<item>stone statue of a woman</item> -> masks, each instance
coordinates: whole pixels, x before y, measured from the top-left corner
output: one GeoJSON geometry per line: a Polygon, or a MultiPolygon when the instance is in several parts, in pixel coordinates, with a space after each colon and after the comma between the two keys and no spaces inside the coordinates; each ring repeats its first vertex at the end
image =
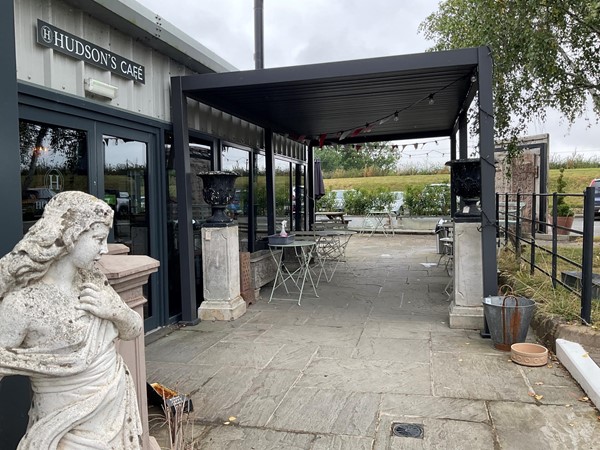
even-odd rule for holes
{"type": "Polygon", "coordinates": [[[139,449],[142,430],[132,377],[115,347],[116,338],[131,340],[141,333],[143,326],[141,317],[126,305],[94,264],[108,250],[106,241],[114,213],[105,202],[83,192],[69,191],[58,194],[49,201],[42,216],[10,253],[0,259],[0,377],[15,374],[28,376],[31,381],[33,396],[27,432],[19,444],[19,449],[139,449]]]}

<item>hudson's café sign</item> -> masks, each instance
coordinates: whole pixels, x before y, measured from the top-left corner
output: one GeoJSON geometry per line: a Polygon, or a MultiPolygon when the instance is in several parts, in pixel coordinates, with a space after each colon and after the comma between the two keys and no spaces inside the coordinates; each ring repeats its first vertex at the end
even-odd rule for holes
{"type": "Polygon", "coordinates": [[[145,70],[143,66],[96,45],[80,38],[38,19],[37,24],[37,42],[42,45],[53,49],[67,55],[104,69],[128,79],[131,79],[140,83],[145,84],[145,70]]]}

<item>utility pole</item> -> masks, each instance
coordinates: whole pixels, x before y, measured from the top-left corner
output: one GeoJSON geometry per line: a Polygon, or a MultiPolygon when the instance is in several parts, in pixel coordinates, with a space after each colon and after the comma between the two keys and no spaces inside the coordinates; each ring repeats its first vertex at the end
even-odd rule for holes
{"type": "Polygon", "coordinates": [[[255,69],[264,69],[264,48],[263,15],[263,0],[254,0],[254,20],[255,42],[255,52],[254,56],[255,62],[255,69]]]}

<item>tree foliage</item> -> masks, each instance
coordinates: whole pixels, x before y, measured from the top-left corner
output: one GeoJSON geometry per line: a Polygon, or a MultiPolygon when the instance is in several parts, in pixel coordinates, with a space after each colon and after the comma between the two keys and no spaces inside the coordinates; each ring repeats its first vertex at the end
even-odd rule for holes
{"type": "Polygon", "coordinates": [[[389,173],[395,169],[398,158],[397,152],[392,146],[385,142],[379,142],[377,143],[369,143],[358,146],[352,145],[328,146],[315,150],[315,157],[321,159],[321,167],[324,172],[333,172],[337,169],[350,170],[365,170],[369,168],[376,168],[378,173],[389,173]]]}
{"type": "Polygon", "coordinates": [[[591,98],[597,122],[600,112],[600,99],[598,90],[600,82],[600,0],[447,0],[440,2],[438,11],[427,17],[420,27],[426,38],[436,43],[431,50],[444,50],[485,45],[491,48],[494,65],[494,113],[497,138],[514,142],[517,135],[523,132],[532,120],[545,120],[547,108],[556,108],[570,124],[585,112],[587,100],[591,98]]]}

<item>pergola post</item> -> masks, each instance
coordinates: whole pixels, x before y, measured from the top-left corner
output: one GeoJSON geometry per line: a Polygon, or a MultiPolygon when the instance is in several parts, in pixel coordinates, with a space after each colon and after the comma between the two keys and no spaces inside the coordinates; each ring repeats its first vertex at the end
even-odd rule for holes
{"type": "Polygon", "coordinates": [[[492,66],[491,50],[487,47],[478,47],[478,63],[479,71],[478,75],[479,89],[479,113],[481,173],[481,199],[482,221],[481,227],[482,239],[482,257],[483,293],[484,297],[497,295],[498,288],[496,247],[495,200],[495,174],[494,137],[492,66]]]}
{"type": "Polygon", "coordinates": [[[314,149],[312,143],[308,145],[307,164],[307,177],[306,182],[308,190],[308,207],[306,213],[308,216],[308,230],[311,230],[315,221],[316,202],[315,199],[314,171],[314,149]]]}
{"type": "Polygon", "coordinates": [[[192,325],[199,323],[196,301],[193,231],[192,226],[192,199],[189,146],[189,140],[187,116],[187,98],[182,90],[181,77],[171,77],[173,128],[173,149],[175,153],[174,164],[176,176],[178,226],[177,233],[179,255],[182,311],[181,323],[192,325]]]}

